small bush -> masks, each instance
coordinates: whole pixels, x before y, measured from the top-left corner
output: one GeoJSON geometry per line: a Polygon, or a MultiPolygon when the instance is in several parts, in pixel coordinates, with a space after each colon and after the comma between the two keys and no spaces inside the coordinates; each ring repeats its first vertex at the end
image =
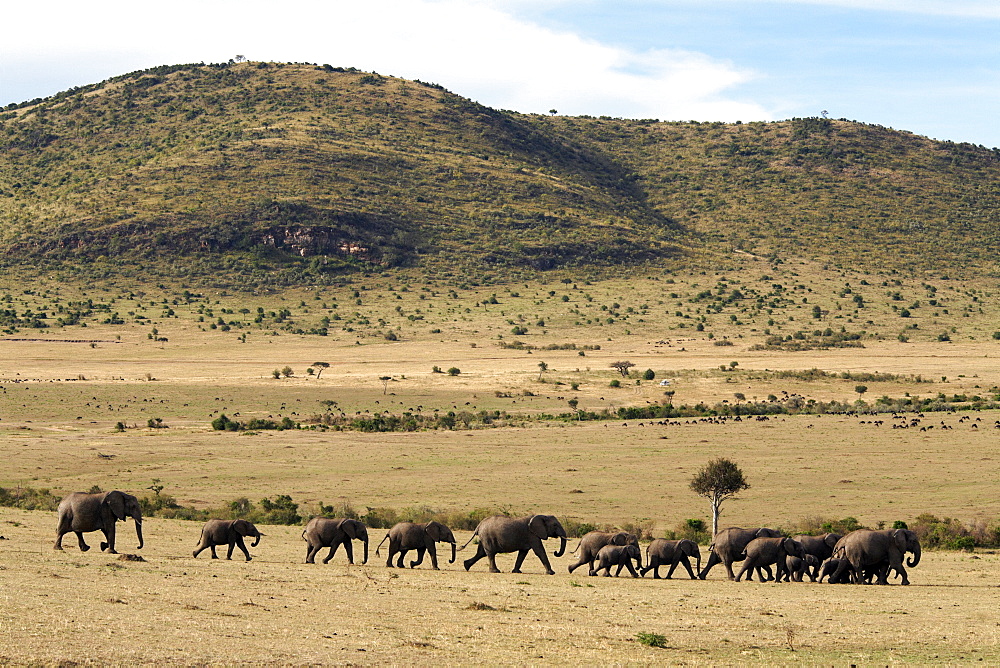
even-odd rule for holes
{"type": "Polygon", "coordinates": [[[609,383],[609,387],[616,388],[617,388],[621,387],[621,383],[618,379],[614,379],[609,383]]]}
{"type": "Polygon", "coordinates": [[[455,367],[452,367],[447,370],[448,375],[453,376],[461,375],[460,374],[461,372],[459,368],[455,367]]]}
{"type": "Polygon", "coordinates": [[[655,379],[655,372],[651,369],[647,369],[643,374],[642,378],[645,380],[650,381],[655,379]]]}
{"type": "Polygon", "coordinates": [[[646,646],[656,648],[666,648],[666,637],[660,634],[641,632],[635,635],[640,643],[646,646]]]}

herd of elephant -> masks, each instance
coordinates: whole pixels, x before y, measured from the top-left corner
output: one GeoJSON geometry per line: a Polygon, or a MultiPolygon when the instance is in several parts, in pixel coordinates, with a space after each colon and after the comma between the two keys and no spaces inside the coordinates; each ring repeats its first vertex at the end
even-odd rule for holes
{"type": "MultiPolygon", "coordinates": [[[[912,568],[920,562],[921,550],[916,533],[905,529],[857,530],[843,536],[833,533],[787,537],[772,528],[727,528],[718,532],[709,548],[709,559],[702,570],[700,546],[690,540],[654,539],[647,547],[644,567],[638,538],[632,533],[594,531],[584,535],[575,551],[580,557],[568,567],[570,573],[587,563],[589,575],[619,573],[626,568],[632,577],[644,577],[650,570],[659,579],[659,566],[670,566],[665,578],[670,579],[678,565],[683,565],[691,579],[704,579],[713,567],[722,562],[730,580],[751,579],[756,571],[759,581],[801,581],[806,574],[814,582],[828,578],[832,583],[867,582],[887,584],[890,571],[894,571],[904,585],[909,583],[903,563],[906,553],[912,554],[905,566],[912,568]],[[733,563],[744,562],[738,574],[733,573],[733,563]],[[697,576],[689,559],[696,559],[697,576]]],[[[529,551],[534,552],[549,575],[554,574],[542,541],[552,538],[561,540],[555,557],[564,555],[568,536],[556,516],[538,514],[519,518],[497,515],[482,520],[467,543],[460,549],[450,528],[436,521],[420,524],[402,522],[392,527],[377,548],[389,540],[386,567],[404,567],[404,557],[410,550],[417,553],[409,567],[419,566],[427,553],[433,569],[438,570],[436,543],[451,544],[451,564],[459,551],[478,537],[477,553],[462,563],[466,571],[485,556],[491,572],[498,573],[496,554],[517,552],[513,573],[518,573],[529,551]]],[[[137,498],[120,490],[95,494],[71,493],[59,503],[57,537],[53,548],[61,551],[63,535],[74,532],[82,552],[90,549],[82,534],[100,530],[105,536],[100,549],[115,554],[115,522],[133,518],[140,550],[143,546],[141,509],[137,498]]],[[[368,563],[368,528],[356,519],[315,518],[311,519],[301,534],[307,544],[306,563],[313,563],[321,548],[330,548],[322,563],[328,563],[342,545],[350,563],[354,563],[352,541],[359,540],[364,546],[363,563],[368,563]]],[[[257,547],[262,535],[249,520],[212,520],[206,522],[193,557],[210,548],[212,557],[217,559],[216,546],[228,545],[227,560],[238,546],[248,562],[252,559],[243,538],[254,537],[251,547],[257,547]]]]}

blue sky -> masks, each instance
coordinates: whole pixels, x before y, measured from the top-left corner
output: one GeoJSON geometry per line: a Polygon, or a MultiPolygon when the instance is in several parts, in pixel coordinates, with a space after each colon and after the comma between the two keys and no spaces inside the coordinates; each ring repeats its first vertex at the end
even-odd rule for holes
{"type": "Polygon", "coordinates": [[[166,5],[125,0],[51,1],[5,7],[4,35],[0,42],[0,105],[28,100],[138,69],[169,63],[225,61],[238,54],[256,60],[328,63],[435,82],[490,106],[527,112],[605,115],[672,120],[771,120],[822,113],[906,130],[936,138],[1000,147],[1000,131],[994,118],[1000,107],[1000,0],[773,0],[769,2],[725,0],[370,0],[304,0],[280,5],[268,0],[176,0],[166,5]]]}

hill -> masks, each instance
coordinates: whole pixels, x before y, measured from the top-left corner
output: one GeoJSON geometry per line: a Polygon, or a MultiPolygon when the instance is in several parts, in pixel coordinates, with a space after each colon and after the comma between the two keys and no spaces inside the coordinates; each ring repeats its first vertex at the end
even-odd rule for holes
{"type": "Polygon", "coordinates": [[[8,264],[61,268],[90,275],[117,272],[122,264],[160,275],[224,274],[239,284],[325,282],[351,269],[418,265],[426,272],[500,279],[560,267],[610,267],[707,259],[736,249],[776,257],[802,256],[856,265],[945,269],[992,264],[1000,243],[1000,153],[979,147],[938,142],[876,126],[820,118],[750,124],[686,123],[528,115],[490,109],[431,84],[334,67],[303,64],[239,63],[163,66],[4,109],[0,117],[0,246],[8,264]]]}

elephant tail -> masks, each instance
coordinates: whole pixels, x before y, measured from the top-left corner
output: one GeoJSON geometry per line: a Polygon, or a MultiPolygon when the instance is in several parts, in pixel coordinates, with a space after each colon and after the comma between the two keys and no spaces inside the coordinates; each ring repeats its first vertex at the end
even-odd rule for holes
{"type": "Polygon", "coordinates": [[[478,525],[476,529],[470,538],[458,551],[461,551],[465,549],[478,535],[479,528],[478,525]]]}
{"type": "Polygon", "coordinates": [[[579,550],[582,544],[582,538],[581,538],[577,545],[571,552],[571,554],[576,554],[579,550]]]}
{"type": "Polygon", "coordinates": [[[380,543],[378,545],[376,549],[376,556],[380,556],[379,550],[381,546],[385,541],[385,540],[389,538],[390,533],[387,533],[380,543]]]}

